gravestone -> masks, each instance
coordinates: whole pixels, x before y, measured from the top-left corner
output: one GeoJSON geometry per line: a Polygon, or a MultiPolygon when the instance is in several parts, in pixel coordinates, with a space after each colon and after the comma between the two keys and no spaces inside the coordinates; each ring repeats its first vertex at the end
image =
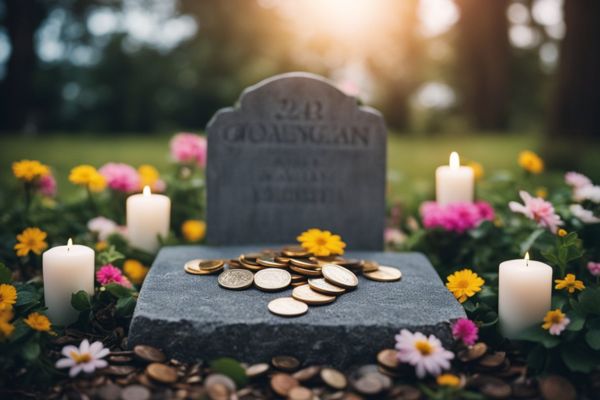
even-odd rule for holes
{"type": "Polygon", "coordinates": [[[397,267],[403,272],[402,280],[394,282],[374,282],[360,276],[357,288],[338,297],[333,303],[321,306],[310,306],[307,314],[294,318],[285,318],[271,314],[266,307],[270,300],[291,295],[291,288],[277,293],[262,292],[254,288],[241,291],[232,291],[218,287],[217,275],[205,276],[190,275],[184,272],[183,266],[186,261],[197,258],[212,259],[234,257],[272,246],[254,246],[236,247],[180,246],[163,248],[152,266],[142,288],[130,329],[128,345],[147,344],[163,349],[169,357],[192,362],[227,356],[246,362],[267,362],[275,355],[292,355],[307,363],[325,364],[341,367],[364,363],[374,364],[377,351],[394,346],[394,336],[403,328],[434,334],[447,344],[451,341],[450,321],[465,316],[463,308],[444,287],[441,280],[426,258],[417,253],[365,252],[348,252],[345,256],[350,258],[375,260],[382,264],[397,267]]]}
{"type": "Polygon", "coordinates": [[[207,199],[207,243],[217,245],[272,243],[292,243],[300,232],[316,227],[333,231],[343,237],[349,248],[365,250],[381,250],[383,246],[384,217],[385,213],[386,129],[382,115],[374,109],[358,105],[356,98],[347,96],[322,77],[306,73],[288,73],[265,80],[244,91],[235,107],[220,110],[208,124],[207,199]]]}

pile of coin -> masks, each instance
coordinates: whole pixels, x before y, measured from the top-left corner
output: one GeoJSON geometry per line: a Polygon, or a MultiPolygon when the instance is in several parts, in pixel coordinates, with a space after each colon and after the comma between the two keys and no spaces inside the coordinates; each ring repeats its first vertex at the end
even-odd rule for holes
{"type": "Polygon", "coordinates": [[[340,295],[357,288],[359,281],[357,275],[361,275],[370,280],[388,282],[400,280],[403,275],[397,268],[379,265],[376,261],[348,259],[339,256],[317,257],[299,246],[289,246],[279,250],[265,250],[255,253],[241,254],[237,259],[223,260],[210,260],[196,259],[188,261],[183,268],[187,273],[197,275],[209,275],[219,273],[218,284],[225,289],[237,290],[247,289],[253,285],[260,290],[270,292],[280,291],[293,286],[292,296],[273,299],[268,305],[268,310],[274,314],[287,317],[293,317],[306,314],[309,305],[321,305],[331,303],[340,295]]]}

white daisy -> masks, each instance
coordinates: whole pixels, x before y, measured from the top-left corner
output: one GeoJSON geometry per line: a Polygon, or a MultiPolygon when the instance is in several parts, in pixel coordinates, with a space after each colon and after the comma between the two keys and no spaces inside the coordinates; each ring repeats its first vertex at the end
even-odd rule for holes
{"type": "Polygon", "coordinates": [[[444,370],[450,368],[450,360],[454,359],[454,354],[443,347],[439,339],[432,335],[428,337],[419,332],[412,333],[404,328],[396,338],[396,348],[398,351],[398,360],[412,365],[415,367],[417,377],[422,378],[428,373],[435,376],[439,375],[444,370]]]}
{"type": "Polygon", "coordinates": [[[102,359],[110,353],[109,349],[105,348],[99,340],[91,344],[85,338],[78,347],[71,345],[63,346],[62,353],[66,358],[59,359],[55,365],[58,368],[70,368],[69,374],[71,378],[77,375],[82,371],[86,373],[91,373],[98,368],[103,368],[108,365],[107,361],[102,359]]]}
{"type": "Polygon", "coordinates": [[[572,214],[581,221],[586,224],[591,224],[600,223],[600,218],[596,217],[593,212],[584,208],[579,204],[574,204],[569,207],[572,214]]]}

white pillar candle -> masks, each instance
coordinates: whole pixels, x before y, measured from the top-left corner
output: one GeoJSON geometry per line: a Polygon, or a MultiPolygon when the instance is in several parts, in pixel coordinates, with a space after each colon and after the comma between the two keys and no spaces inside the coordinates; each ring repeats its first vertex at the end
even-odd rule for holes
{"type": "Polygon", "coordinates": [[[531,261],[527,252],[525,259],[505,261],[499,265],[499,294],[498,301],[500,326],[505,336],[510,337],[515,335],[526,328],[542,322],[544,317],[551,307],[552,277],[552,268],[548,265],[541,262],[531,261]]]}
{"type": "Polygon", "coordinates": [[[67,245],[54,247],[43,253],[43,277],[45,302],[48,316],[53,324],[60,325],[67,325],[76,321],[78,313],[71,305],[71,295],[83,289],[92,297],[94,290],[95,253],[93,249],[82,245],[73,245],[70,238],[67,245]]]}
{"type": "Polygon", "coordinates": [[[449,161],[449,166],[441,166],[436,169],[436,200],[441,205],[460,202],[472,202],[474,197],[474,173],[471,167],[464,166],[460,166],[459,156],[456,152],[452,152],[449,161]]]}
{"type": "Polygon", "coordinates": [[[147,185],[143,190],[143,194],[136,194],[128,197],[126,206],[128,237],[129,242],[131,246],[151,253],[155,252],[159,249],[160,243],[158,237],[167,237],[169,231],[171,202],[167,196],[151,193],[150,189],[147,185]]]}

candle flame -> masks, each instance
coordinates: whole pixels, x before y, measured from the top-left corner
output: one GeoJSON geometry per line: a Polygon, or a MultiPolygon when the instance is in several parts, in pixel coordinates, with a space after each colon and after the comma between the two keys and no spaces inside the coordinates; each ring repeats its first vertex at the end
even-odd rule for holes
{"type": "Polygon", "coordinates": [[[67,247],[67,251],[70,251],[72,246],[73,246],[73,243],[72,238],[69,238],[68,240],[67,247]]]}
{"type": "Polygon", "coordinates": [[[529,253],[530,252],[526,252],[525,256],[524,257],[526,264],[526,266],[528,266],[528,262],[530,258],[529,253]]]}
{"type": "Polygon", "coordinates": [[[148,196],[151,195],[151,190],[149,186],[147,185],[145,186],[144,186],[143,190],[143,194],[144,196],[148,196]]]}
{"type": "Polygon", "coordinates": [[[459,168],[460,164],[460,160],[459,156],[457,152],[452,152],[450,156],[449,161],[450,168],[457,169],[455,168],[459,168]]]}

